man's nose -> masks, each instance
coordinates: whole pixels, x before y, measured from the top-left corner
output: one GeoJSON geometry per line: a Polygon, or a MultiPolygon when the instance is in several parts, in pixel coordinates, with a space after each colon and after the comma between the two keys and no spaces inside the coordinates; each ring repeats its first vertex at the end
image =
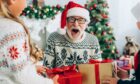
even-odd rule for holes
{"type": "Polygon", "coordinates": [[[77,20],[74,22],[74,26],[78,26],[79,24],[77,20]]]}

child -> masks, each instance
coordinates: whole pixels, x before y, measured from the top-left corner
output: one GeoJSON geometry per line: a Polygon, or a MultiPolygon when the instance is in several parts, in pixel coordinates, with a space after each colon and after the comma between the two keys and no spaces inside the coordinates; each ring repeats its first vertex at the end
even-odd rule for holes
{"type": "Polygon", "coordinates": [[[53,78],[53,81],[49,79],[45,78],[40,78],[42,77],[36,74],[36,69],[32,62],[31,63],[30,55],[31,57],[31,58],[38,59],[37,52],[34,52],[35,47],[31,44],[30,37],[29,33],[25,26],[19,18],[18,16],[19,16],[22,11],[25,7],[26,3],[26,0],[0,0],[0,84],[39,84],[41,81],[41,84],[53,84],[53,82],[54,80],[54,84],[56,84],[58,78],[57,76],[53,78]]]}

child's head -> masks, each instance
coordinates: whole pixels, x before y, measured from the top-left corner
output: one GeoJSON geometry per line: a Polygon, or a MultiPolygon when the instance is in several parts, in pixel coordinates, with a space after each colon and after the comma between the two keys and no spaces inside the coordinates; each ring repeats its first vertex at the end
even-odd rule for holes
{"type": "Polygon", "coordinates": [[[2,14],[7,17],[7,16],[11,16],[11,15],[15,17],[19,16],[22,12],[23,8],[24,9],[26,5],[26,0],[0,0],[0,10],[1,14],[2,14]]]}
{"type": "Polygon", "coordinates": [[[25,8],[26,4],[26,0],[0,0],[0,15],[13,20],[23,25],[24,28],[27,34],[29,39],[30,53],[31,57],[35,59],[35,61],[40,59],[41,56],[37,54],[40,52],[42,51],[40,50],[38,51],[36,47],[35,49],[35,47],[32,43],[30,37],[30,35],[26,27],[23,22],[24,21],[22,21],[17,17],[23,12],[21,11],[25,8]],[[37,52],[34,52],[35,51],[37,52]]]}

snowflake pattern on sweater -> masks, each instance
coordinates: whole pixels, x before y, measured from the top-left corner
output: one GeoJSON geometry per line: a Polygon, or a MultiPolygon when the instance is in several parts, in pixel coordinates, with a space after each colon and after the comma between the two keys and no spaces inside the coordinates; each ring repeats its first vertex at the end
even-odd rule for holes
{"type": "Polygon", "coordinates": [[[44,62],[43,65],[50,68],[65,66],[74,64],[78,64],[87,63],[89,59],[94,59],[101,60],[100,47],[98,41],[98,39],[94,36],[90,34],[86,33],[85,32],[85,37],[81,42],[75,43],[74,43],[70,41],[69,40],[67,35],[62,35],[56,32],[53,33],[49,35],[51,36],[48,37],[47,44],[45,52],[44,62]]]}
{"type": "Polygon", "coordinates": [[[12,46],[9,51],[10,55],[11,58],[16,60],[17,58],[18,60],[19,55],[18,57],[19,53],[18,48],[17,48],[14,46],[12,46]]]}

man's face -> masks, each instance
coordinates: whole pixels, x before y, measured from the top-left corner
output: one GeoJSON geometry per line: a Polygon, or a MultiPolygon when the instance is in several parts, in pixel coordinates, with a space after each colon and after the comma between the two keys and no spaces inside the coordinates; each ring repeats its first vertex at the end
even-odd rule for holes
{"type": "Polygon", "coordinates": [[[70,16],[72,17],[68,17],[67,20],[67,25],[66,23],[67,29],[67,33],[70,38],[70,39],[75,40],[80,40],[82,37],[84,33],[88,23],[87,23],[86,19],[83,18],[78,16],[70,16]]]}

